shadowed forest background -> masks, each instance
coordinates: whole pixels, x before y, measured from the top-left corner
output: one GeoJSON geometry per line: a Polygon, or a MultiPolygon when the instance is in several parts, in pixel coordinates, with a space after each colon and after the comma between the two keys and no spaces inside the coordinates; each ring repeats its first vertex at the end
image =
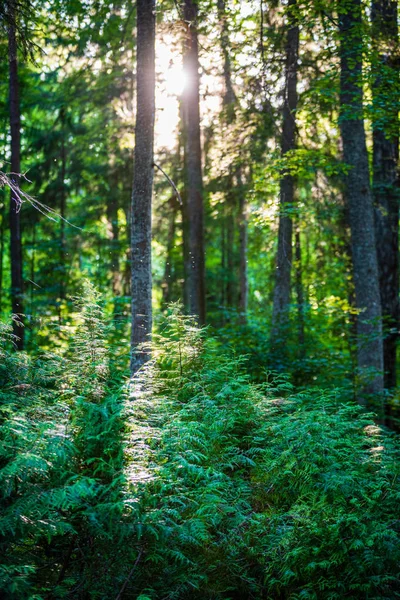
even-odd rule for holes
{"type": "Polygon", "coordinates": [[[400,401],[397,350],[399,330],[399,53],[397,1],[390,0],[159,0],[0,0],[0,595],[8,600],[92,599],[392,599],[400,597],[399,457],[400,401]]]}

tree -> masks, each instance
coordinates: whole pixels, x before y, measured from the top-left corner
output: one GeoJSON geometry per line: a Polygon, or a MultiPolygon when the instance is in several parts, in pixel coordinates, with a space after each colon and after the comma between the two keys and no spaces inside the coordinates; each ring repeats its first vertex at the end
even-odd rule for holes
{"type": "MultiPolygon", "coordinates": [[[[293,225],[291,213],[294,201],[294,176],[288,172],[283,172],[280,184],[280,209],[278,239],[278,247],[276,261],[276,276],[274,292],[271,341],[273,345],[283,339],[288,330],[288,322],[291,286],[292,252],[292,241],[293,225]]],[[[289,0],[287,17],[289,28],[287,32],[286,45],[285,80],[281,145],[281,152],[283,157],[289,152],[294,151],[296,144],[297,79],[299,42],[299,29],[295,16],[296,0],[289,0]]]]}
{"type": "Polygon", "coordinates": [[[374,78],[372,83],[373,103],[373,191],[375,207],[375,227],[382,312],[385,330],[384,343],[384,382],[386,388],[394,388],[396,384],[396,348],[399,317],[399,245],[398,241],[399,229],[399,194],[397,168],[398,156],[398,67],[395,62],[398,43],[397,2],[390,0],[377,0],[372,3],[371,13],[373,48],[372,66],[374,78]]]}
{"type": "Polygon", "coordinates": [[[131,373],[134,374],[148,358],[148,351],[140,347],[150,339],[152,327],[151,218],[153,175],[153,160],[155,101],[155,0],[138,0],[137,5],[137,108],[136,117],[134,167],[131,224],[131,265],[132,269],[131,282],[132,306],[131,355],[131,373]]]}
{"type": "Polygon", "coordinates": [[[357,357],[359,373],[362,379],[362,392],[359,397],[360,403],[366,403],[365,394],[379,394],[383,389],[383,352],[381,310],[378,269],[375,238],[373,204],[370,186],[369,171],[363,116],[362,61],[362,17],[360,0],[339,0],[340,64],[340,125],[343,148],[343,157],[349,171],[345,177],[345,195],[349,213],[356,306],[358,312],[357,323],[357,357]]]}
{"type": "Polygon", "coordinates": [[[200,83],[199,68],[198,37],[197,31],[198,9],[197,0],[184,0],[182,7],[184,23],[184,42],[183,65],[186,79],[186,83],[182,98],[186,184],[184,199],[186,205],[184,213],[187,220],[187,237],[185,263],[185,277],[186,295],[189,312],[197,317],[200,324],[205,323],[206,315],[205,288],[204,228],[203,188],[200,119],[200,111],[199,88],[200,83]]]}
{"type": "MultiPolygon", "coordinates": [[[[20,151],[21,124],[19,94],[17,50],[17,4],[12,0],[8,4],[8,47],[9,69],[9,107],[11,142],[11,171],[14,182],[18,184],[21,168],[20,151]]],[[[18,319],[13,321],[13,327],[16,337],[16,345],[19,350],[23,350],[24,342],[24,328],[18,326],[18,321],[22,321],[23,307],[23,283],[22,250],[20,214],[20,202],[16,193],[11,190],[10,195],[9,221],[10,225],[10,253],[11,275],[11,303],[13,315],[18,315],[18,319]]]]}

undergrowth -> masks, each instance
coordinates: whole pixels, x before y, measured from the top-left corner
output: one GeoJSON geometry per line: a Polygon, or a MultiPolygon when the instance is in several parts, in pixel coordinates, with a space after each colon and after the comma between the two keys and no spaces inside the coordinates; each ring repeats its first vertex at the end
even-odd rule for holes
{"type": "Polygon", "coordinates": [[[352,403],[344,403],[332,392],[296,393],[283,375],[256,386],[246,373],[242,359],[225,352],[176,307],[172,308],[153,343],[153,358],[127,387],[113,370],[113,354],[99,296],[89,284],[80,303],[81,325],[66,356],[48,355],[34,359],[13,352],[10,328],[1,328],[0,397],[0,495],[2,506],[0,521],[0,596],[9,599],[197,599],[400,599],[399,447],[395,437],[375,425],[372,418],[352,403]]]}

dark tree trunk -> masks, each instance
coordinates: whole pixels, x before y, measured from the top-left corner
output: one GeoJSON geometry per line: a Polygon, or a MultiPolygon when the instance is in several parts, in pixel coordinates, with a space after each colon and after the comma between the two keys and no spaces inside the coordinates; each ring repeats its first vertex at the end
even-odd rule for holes
{"type": "Polygon", "coordinates": [[[240,171],[238,169],[237,178],[237,183],[239,194],[239,305],[240,319],[242,323],[246,323],[247,318],[248,300],[248,270],[247,259],[248,237],[248,222],[246,196],[240,171]]]}
{"type": "Polygon", "coordinates": [[[183,66],[187,80],[187,84],[182,97],[182,104],[185,135],[186,197],[186,214],[188,229],[187,241],[188,245],[188,257],[186,269],[187,279],[185,283],[187,294],[189,312],[197,317],[200,324],[204,324],[206,315],[205,298],[205,270],[203,189],[200,125],[199,87],[199,69],[197,28],[198,8],[196,0],[184,0],[182,8],[185,28],[183,66]]]}
{"type": "Polygon", "coordinates": [[[3,266],[4,248],[4,244],[5,222],[4,224],[5,216],[5,204],[2,204],[1,207],[0,218],[1,216],[0,235],[0,313],[2,312],[3,298],[3,266]]]}
{"type": "Polygon", "coordinates": [[[227,276],[226,303],[229,309],[236,307],[235,294],[237,287],[235,268],[235,214],[234,214],[236,195],[233,189],[233,180],[230,175],[227,179],[226,208],[227,212],[226,219],[226,258],[227,276]]]}
{"type": "Polygon", "coordinates": [[[163,304],[166,305],[172,301],[173,265],[173,252],[175,240],[176,224],[176,217],[179,206],[174,195],[169,202],[171,211],[169,224],[167,237],[166,260],[164,270],[162,289],[163,299],[163,304]]]}
{"type": "MultiPolygon", "coordinates": [[[[286,172],[282,177],[280,184],[280,211],[278,237],[278,248],[276,262],[276,276],[274,292],[272,323],[272,344],[278,344],[287,336],[291,285],[292,249],[292,238],[293,226],[290,211],[294,201],[294,177],[286,172]]],[[[283,157],[287,152],[295,150],[296,144],[297,79],[299,42],[299,29],[292,11],[296,4],[296,0],[289,0],[288,20],[290,27],[287,34],[286,49],[285,83],[281,151],[283,157]]]]}
{"type": "Polygon", "coordinates": [[[298,350],[299,358],[305,358],[305,328],[304,305],[303,276],[302,278],[302,263],[301,240],[299,224],[297,225],[295,233],[295,283],[297,300],[298,314],[298,350]]]}
{"type": "Polygon", "coordinates": [[[132,308],[131,355],[131,373],[135,374],[149,357],[148,350],[141,347],[142,343],[149,342],[152,328],[152,274],[151,251],[151,218],[153,175],[153,157],[155,106],[155,0],[137,0],[137,101],[133,187],[131,219],[131,266],[132,270],[131,281],[132,308]]]}
{"type": "MultiPolygon", "coordinates": [[[[9,77],[10,128],[11,132],[11,169],[13,181],[18,185],[20,169],[20,116],[19,93],[15,15],[15,10],[10,2],[10,24],[8,30],[9,77]]],[[[14,315],[23,315],[23,281],[21,228],[18,198],[11,190],[10,199],[10,250],[11,272],[11,299],[12,311],[14,315]]],[[[14,333],[17,337],[16,346],[21,351],[24,346],[24,329],[14,321],[13,325],[14,333]]],[[[22,322],[23,316],[17,318],[22,322]]]]}
{"type": "Polygon", "coordinates": [[[60,185],[60,214],[61,218],[60,225],[60,271],[59,294],[60,298],[59,309],[59,319],[60,325],[62,320],[62,302],[66,297],[66,276],[67,272],[66,265],[66,246],[65,229],[66,207],[66,185],[65,181],[66,177],[66,151],[65,138],[66,134],[65,129],[65,109],[63,106],[60,111],[61,131],[61,162],[60,185]]]}
{"type": "Polygon", "coordinates": [[[341,67],[340,90],[340,123],[344,161],[350,167],[345,179],[345,197],[348,205],[356,302],[356,307],[359,312],[357,320],[357,348],[358,366],[361,385],[359,400],[363,405],[366,401],[366,394],[379,394],[383,389],[383,353],[381,309],[377,258],[375,240],[373,204],[369,178],[369,169],[363,117],[362,62],[362,21],[360,0],[353,0],[350,7],[348,0],[339,0],[340,57],[341,67]]]}
{"type": "Polygon", "coordinates": [[[384,109],[387,122],[382,128],[377,122],[373,123],[373,188],[375,207],[375,228],[382,313],[385,331],[384,340],[384,382],[386,388],[396,388],[396,347],[399,316],[399,248],[398,244],[399,228],[399,193],[397,169],[398,155],[398,115],[396,105],[392,97],[388,97],[383,75],[380,70],[391,70],[393,80],[398,82],[398,71],[394,61],[398,44],[397,3],[390,0],[378,0],[373,2],[371,14],[373,29],[373,38],[376,51],[375,62],[376,75],[373,90],[373,102],[376,110],[384,109]]]}

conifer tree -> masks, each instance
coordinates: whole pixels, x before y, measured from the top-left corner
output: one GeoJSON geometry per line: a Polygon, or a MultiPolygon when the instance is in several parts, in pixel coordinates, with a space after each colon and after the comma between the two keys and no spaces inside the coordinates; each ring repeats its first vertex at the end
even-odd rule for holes
{"type": "Polygon", "coordinates": [[[338,5],[339,11],[340,55],[341,72],[340,79],[340,125],[343,148],[343,158],[349,170],[345,178],[345,196],[348,207],[351,236],[353,271],[357,314],[357,345],[359,374],[362,379],[362,391],[359,397],[360,402],[365,402],[365,394],[380,394],[383,389],[383,352],[381,307],[372,197],[370,186],[369,169],[363,115],[362,62],[362,13],[360,0],[340,0],[338,5]]]}

